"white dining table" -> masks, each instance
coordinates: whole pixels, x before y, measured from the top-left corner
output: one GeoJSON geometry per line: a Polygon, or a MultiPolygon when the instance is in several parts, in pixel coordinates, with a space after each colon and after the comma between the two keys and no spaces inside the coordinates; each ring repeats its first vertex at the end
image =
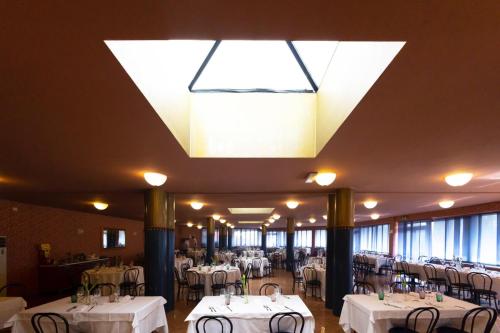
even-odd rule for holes
{"type": "MultiPolygon", "coordinates": [[[[492,279],[492,291],[497,291],[497,300],[500,300],[500,273],[491,271],[490,272],[482,271],[476,269],[464,268],[456,268],[459,274],[461,283],[467,283],[467,275],[472,272],[476,272],[485,273],[489,275],[492,279]]],[[[408,266],[411,273],[418,273],[421,280],[426,280],[424,268],[425,263],[408,262],[408,266]]],[[[446,274],[445,272],[446,266],[437,264],[432,264],[436,269],[436,273],[438,278],[446,278],[446,274]]],[[[396,269],[398,268],[399,262],[394,263],[396,269]]]]}
{"type": "MultiPolygon", "coordinates": [[[[420,300],[417,293],[403,294],[386,294],[384,300],[379,300],[377,294],[374,293],[370,295],[346,295],[344,298],[344,303],[339,321],[339,325],[343,328],[344,332],[371,333],[386,333],[391,328],[395,326],[404,326],[406,317],[411,310],[418,307],[427,307],[432,306],[437,308],[440,313],[440,317],[436,327],[445,326],[451,326],[459,329],[463,317],[466,312],[471,309],[477,307],[477,305],[459,300],[451,297],[443,296],[443,302],[436,302],[435,298],[435,294],[428,294],[425,300],[420,300]]],[[[498,329],[491,332],[498,333],[498,329]]]]}
{"type": "Polygon", "coordinates": [[[124,276],[124,272],[129,268],[138,269],[139,273],[138,275],[137,284],[144,283],[144,271],[142,266],[135,266],[131,267],[107,267],[95,268],[84,271],[89,274],[91,284],[104,283],[112,283],[118,288],[123,281],[124,276]]]}
{"type": "MultiPolygon", "coordinates": [[[[22,311],[12,317],[9,321],[12,326],[12,333],[21,333],[34,332],[30,321],[33,314],[43,312],[50,312],[62,315],[69,323],[71,333],[75,332],[100,333],[104,332],[109,333],[136,333],[151,332],[155,331],[163,333],[168,333],[168,327],[164,307],[166,301],[163,297],[155,296],[130,298],[128,295],[116,303],[108,303],[109,297],[99,297],[99,304],[92,308],[91,305],[77,304],[71,303],[69,298],[65,298],[22,311]],[[70,310],[75,304],[77,308],[70,310]]],[[[54,332],[53,326],[43,327],[45,333],[50,333],[54,332]]]]}
{"type": "Polygon", "coordinates": [[[8,321],[11,317],[25,309],[27,305],[26,301],[21,297],[0,297],[0,328],[4,328],[12,325],[8,321]]]}
{"type": "Polygon", "coordinates": [[[178,271],[181,272],[182,265],[187,264],[191,267],[193,267],[193,259],[191,258],[182,257],[178,258],[175,258],[175,262],[174,264],[178,271]]]}
{"type": "MultiPolygon", "coordinates": [[[[269,265],[269,260],[265,257],[258,258],[254,257],[240,257],[239,259],[243,272],[246,268],[249,263],[253,265],[254,260],[261,260],[261,265],[259,271],[260,277],[263,277],[265,273],[264,268],[264,267],[269,265]]],[[[251,270],[249,278],[253,278],[253,273],[251,270]]]]}
{"type": "Polygon", "coordinates": [[[227,279],[226,283],[233,283],[237,281],[241,280],[241,273],[239,268],[230,265],[228,270],[225,265],[220,265],[218,266],[202,266],[200,271],[198,267],[194,267],[188,270],[197,272],[200,276],[200,281],[204,286],[204,295],[208,296],[212,295],[212,276],[215,271],[221,270],[227,272],[227,279]]]}
{"type": "MultiPolygon", "coordinates": [[[[248,303],[245,303],[245,296],[232,296],[229,306],[224,305],[224,296],[216,296],[204,297],[185,319],[189,323],[187,333],[196,333],[195,323],[200,317],[205,316],[223,315],[230,319],[233,325],[233,332],[260,333],[269,331],[269,320],[275,313],[297,311],[304,317],[304,328],[303,333],[313,333],[315,328],[315,321],[313,315],[298,295],[292,295],[288,296],[280,296],[276,302],[272,302],[270,297],[266,296],[248,296],[248,303]]],[[[209,323],[207,326],[207,332],[211,332],[209,323]]],[[[288,328],[284,327],[282,329],[286,330],[288,328]]]]}
{"type": "Polygon", "coordinates": [[[366,254],[367,259],[369,264],[374,266],[374,270],[376,273],[379,272],[380,267],[387,264],[387,260],[388,258],[382,255],[366,254]]]}

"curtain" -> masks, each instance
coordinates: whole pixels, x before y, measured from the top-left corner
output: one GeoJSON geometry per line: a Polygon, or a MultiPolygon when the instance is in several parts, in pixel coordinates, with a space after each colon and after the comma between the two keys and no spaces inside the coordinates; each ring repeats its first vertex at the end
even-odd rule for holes
{"type": "Polygon", "coordinates": [[[258,229],[233,229],[232,240],[232,246],[234,247],[257,246],[261,246],[261,231],[258,229]]]}
{"type": "Polygon", "coordinates": [[[356,252],[367,250],[368,251],[375,251],[381,253],[389,253],[389,227],[388,223],[383,225],[378,225],[354,228],[353,233],[353,251],[356,252]]]}
{"type": "Polygon", "coordinates": [[[326,234],[327,236],[326,230],[315,230],[315,248],[326,248],[327,243],[326,242],[326,234]]]}
{"type": "MultiPolygon", "coordinates": [[[[201,239],[201,247],[207,247],[207,230],[208,229],[204,228],[200,231],[202,232],[201,239]]],[[[215,229],[214,238],[214,247],[219,247],[219,229],[217,228],[215,229]]]]}
{"type": "Polygon", "coordinates": [[[312,230],[296,230],[294,234],[294,247],[312,247],[312,230]]]}
{"type": "Polygon", "coordinates": [[[286,247],[286,232],[284,231],[267,231],[266,242],[267,247],[269,248],[286,247]]]}

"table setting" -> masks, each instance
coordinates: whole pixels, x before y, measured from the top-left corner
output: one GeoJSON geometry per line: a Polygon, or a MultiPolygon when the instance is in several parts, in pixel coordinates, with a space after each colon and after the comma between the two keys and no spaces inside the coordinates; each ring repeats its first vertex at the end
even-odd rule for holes
{"type": "MultiPolygon", "coordinates": [[[[406,317],[410,311],[418,307],[434,307],[438,309],[440,313],[440,318],[436,327],[445,326],[460,327],[462,318],[468,310],[475,308],[477,305],[437,293],[416,293],[398,294],[386,293],[382,290],[376,293],[349,295],[344,296],[344,303],[339,321],[339,324],[345,332],[370,333],[377,333],[388,332],[391,327],[398,326],[404,326],[406,317]]],[[[491,331],[498,333],[498,331],[491,331]]]]}
{"type": "MultiPolygon", "coordinates": [[[[35,313],[51,312],[62,315],[69,322],[70,332],[76,332],[137,333],[157,331],[163,333],[168,333],[168,327],[164,307],[166,301],[163,297],[155,296],[139,296],[135,297],[127,296],[115,298],[107,296],[94,297],[90,303],[76,303],[71,297],[64,298],[19,312],[10,318],[8,322],[12,327],[12,333],[18,333],[33,332],[30,320],[35,313]]],[[[54,326],[47,325],[43,332],[54,332],[54,326]]]]}
{"type": "Polygon", "coordinates": [[[188,329],[188,333],[196,333],[195,325],[196,320],[203,316],[209,315],[223,315],[230,319],[233,324],[233,331],[238,332],[257,333],[269,331],[269,319],[277,313],[284,312],[298,312],[305,318],[303,333],[313,333],[315,326],[314,317],[298,295],[278,295],[269,296],[229,296],[230,301],[227,303],[227,296],[205,296],[191,312],[184,321],[189,322],[188,329]]]}

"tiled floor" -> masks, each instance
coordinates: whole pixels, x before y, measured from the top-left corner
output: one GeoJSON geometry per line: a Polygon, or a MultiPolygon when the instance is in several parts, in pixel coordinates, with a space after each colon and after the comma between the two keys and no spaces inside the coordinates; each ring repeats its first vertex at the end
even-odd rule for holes
{"type": "MultiPolygon", "coordinates": [[[[316,328],[315,332],[321,332],[321,327],[325,327],[327,333],[338,333],[343,332],[338,323],[338,317],[334,316],[331,311],[325,308],[324,302],[317,298],[310,297],[304,298],[304,293],[296,290],[296,294],[300,294],[305,303],[313,314],[316,322],[316,328]]],[[[186,333],[187,329],[187,324],[184,320],[190,312],[195,307],[195,302],[190,302],[187,306],[184,299],[181,295],[181,300],[176,302],[175,310],[168,313],[167,317],[169,329],[169,333],[186,333]]],[[[278,283],[282,288],[284,294],[292,294],[292,279],[290,273],[283,270],[276,270],[273,277],[257,279],[250,279],[250,294],[257,294],[260,287],[263,283],[270,282],[278,283]]]]}

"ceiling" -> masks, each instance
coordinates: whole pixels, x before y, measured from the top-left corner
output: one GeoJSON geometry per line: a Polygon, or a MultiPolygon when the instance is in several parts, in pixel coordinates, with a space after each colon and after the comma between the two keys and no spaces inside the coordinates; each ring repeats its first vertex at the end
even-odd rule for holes
{"type": "MultiPolygon", "coordinates": [[[[454,1],[318,1],[312,3],[283,1],[166,1],[128,1],[0,2],[0,143],[0,197],[9,199],[95,213],[89,203],[98,197],[111,203],[105,214],[142,219],[142,192],[147,186],[141,175],[146,169],[168,174],[164,190],[177,193],[177,221],[202,218],[216,211],[221,213],[228,207],[277,207],[281,216],[294,215],[299,219],[324,213],[327,191],[337,187],[352,187],[358,203],[369,196],[382,201],[376,210],[382,217],[434,210],[439,199],[455,198],[460,206],[500,200],[500,137],[498,133],[500,102],[498,95],[500,65],[497,59],[500,33],[497,17],[500,7],[498,1],[464,2],[459,5],[454,1]],[[316,158],[193,159],[188,156],[104,44],[104,40],[183,39],[253,39],[407,41],[405,46],[316,158]],[[337,171],[337,180],[328,188],[303,183],[307,172],[324,169],[337,171]],[[459,170],[472,171],[476,177],[463,188],[451,188],[443,182],[444,175],[459,170]],[[196,196],[209,203],[205,209],[195,213],[186,203],[196,196]],[[284,200],[293,196],[303,202],[295,212],[285,211],[284,200]]],[[[358,204],[356,212],[360,221],[368,218],[368,212],[358,204]]]]}

